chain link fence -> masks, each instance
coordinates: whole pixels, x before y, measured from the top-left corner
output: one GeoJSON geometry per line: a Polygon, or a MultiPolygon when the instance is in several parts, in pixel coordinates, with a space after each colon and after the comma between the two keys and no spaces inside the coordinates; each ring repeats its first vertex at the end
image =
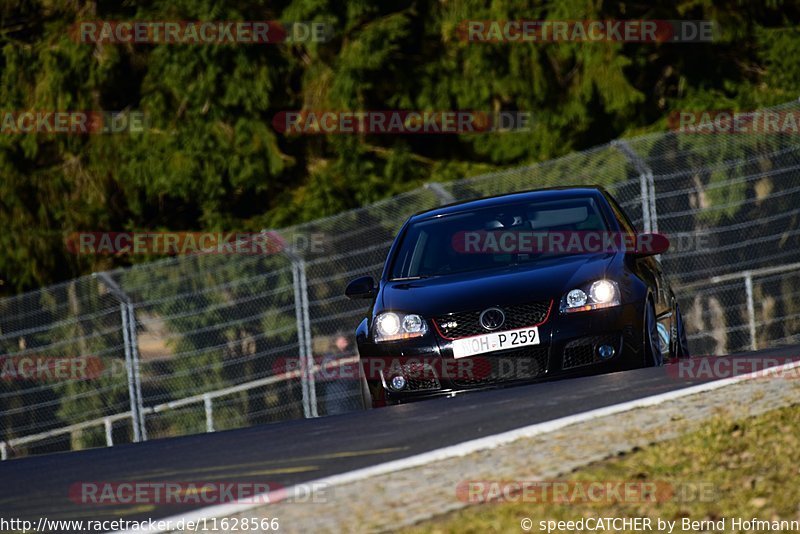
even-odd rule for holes
{"type": "MultiPolygon", "coordinates": [[[[790,134],[684,134],[669,132],[615,142],[555,160],[448,183],[432,184],[365,207],[265,235],[281,243],[280,251],[269,255],[205,254],[178,257],[85,277],[0,301],[0,372],[0,454],[2,458],[152,439],[355,410],[362,404],[357,380],[332,379],[355,362],[353,331],[364,315],[364,302],[346,300],[342,293],[348,280],[365,275],[380,276],[385,256],[397,230],[410,214],[447,203],[502,193],[559,185],[598,184],[610,189],[640,230],[667,234],[675,247],[661,259],[675,286],[694,354],[722,354],[800,341],[800,251],[800,142],[790,134]],[[32,377],[20,372],[24,363],[42,368],[32,377]]],[[[800,105],[794,102],[769,110],[784,113],[800,113],[800,105]]]]}

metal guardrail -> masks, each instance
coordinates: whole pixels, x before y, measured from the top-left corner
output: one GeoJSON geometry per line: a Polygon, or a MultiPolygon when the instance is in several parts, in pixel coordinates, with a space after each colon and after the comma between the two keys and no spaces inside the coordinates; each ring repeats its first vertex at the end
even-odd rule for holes
{"type": "MultiPolygon", "coordinates": [[[[349,357],[326,363],[325,365],[314,364],[307,374],[305,365],[301,364],[300,369],[256,380],[155,405],[151,407],[142,407],[140,412],[145,423],[147,415],[159,413],[200,403],[204,405],[206,424],[206,432],[214,432],[213,403],[214,399],[256,388],[270,385],[304,376],[311,376],[313,381],[315,375],[320,371],[359,362],[359,357],[349,357]]],[[[738,280],[743,280],[746,294],[749,333],[751,350],[758,350],[756,327],[755,306],[753,292],[753,279],[776,274],[800,271],[800,262],[715,276],[703,281],[677,286],[683,290],[689,290],[704,286],[738,280]]],[[[33,443],[53,437],[101,425],[105,426],[106,446],[114,446],[111,429],[113,422],[125,419],[135,420],[137,416],[130,411],[125,412],[55,429],[49,431],[0,442],[0,460],[6,460],[8,456],[8,449],[20,445],[33,443]]],[[[319,416],[315,412],[312,417],[319,416]]]]}
{"type": "Polygon", "coordinates": [[[748,330],[750,341],[750,350],[754,351],[758,350],[757,329],[757,323],[755,309],[755,302],[753,288],[753,279],[770,275],[791,272],[800,272],[800,263],[793,263],[782,265],[714,276],[707,280],[679,286],[682,289],[688,290],[693,289],[711,284],[717,284],[730,281],[743,280],[746,298],[746,305],[748,321],[748,330]]]}
{"type": "Polygon", "coordinates": [[[0,442],[0,460],[4,460],[8,459],[8,450],[20,445],[28,444],[58,436],[102,425],[105,427],[105,437],[107,446],[114,446],[112,435],[112,424],[117,421],[132,418],[132,412],[124,412],[71,425],[36,434],[21,437],[6,441],[0,442]]]}
{"type": "MultiPolygon", "coordinates": [[[[251,381],[222,389],[208,392],[148,407],[144,407],[141,412],[145,418],[150,414],[159,413],[203,402],[206,420],[206,432],[214,432],[213,403],[214,399],[260,387],[266,386],[293,379],[303,376],[306,372],[305,365],[301,364],[300,369],[251,381]]],[[[112,435],[112,424],[117,421],[127,419],[135,420],[135,415],[129,411],[67,426],[36,434],[21,437],[6,441],[0,441],[0,460],[8,460],[8,450],[20,445],[28,444],[58,436],[102,425],[105,427],[106,446],[114,446],[112,435]]],[[[329,362],[324,365],[315,364],[310,374],[314,375],[320,371],[355,363],[359,361],[359,357],[348,357],[329,362]]]]}

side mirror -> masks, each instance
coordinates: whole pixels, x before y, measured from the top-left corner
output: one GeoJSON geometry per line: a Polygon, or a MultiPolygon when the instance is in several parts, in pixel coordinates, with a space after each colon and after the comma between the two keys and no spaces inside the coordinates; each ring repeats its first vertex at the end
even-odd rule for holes
{"type": "Polygon", "coordinates": [[[634,256],[639,257],[646,257],[661,254],[667,251],[670,247],[670,243],[667,237],[661,234],[653,233],[640,233],[636,235],[635,249],[629,252],[634,256]]]}
{"type": "Polygon", "coordinates": [[[345,296],[351,299],[358,299],[371,298],[375,296],[376,292],[375,282],[372,276],[364,276],[351,281],[346,287],[345,292],[345,296]]]}

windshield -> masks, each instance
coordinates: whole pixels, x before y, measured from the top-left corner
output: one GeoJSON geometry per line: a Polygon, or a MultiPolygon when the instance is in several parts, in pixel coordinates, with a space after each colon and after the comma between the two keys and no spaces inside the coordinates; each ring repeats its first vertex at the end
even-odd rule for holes
{"type": "Polygon", "coordinates": [[[589,196],[569,199],[530,202],[483,209],[439,217],[414,223],[408,229],[394,260],[390,278],[394,280],[418,278],[509,266],[567,253],[563,249],[547,247],[548,238],[557,237],[562,240],[579,233],[604,232],[607,226],[594,198],[589,196]]]}

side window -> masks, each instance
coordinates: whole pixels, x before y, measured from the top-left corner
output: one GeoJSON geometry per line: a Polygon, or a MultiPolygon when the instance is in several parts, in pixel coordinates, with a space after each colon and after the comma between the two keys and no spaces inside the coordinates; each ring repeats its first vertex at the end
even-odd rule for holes
{"type": "Polygon", "coordinates": [[[605,195],[605,196],[609,203],[615,216],[624,232],[632,234],[636,233],[635,227],[622,209],[618,204],[614,198],[609,195],[605,195]]]}

